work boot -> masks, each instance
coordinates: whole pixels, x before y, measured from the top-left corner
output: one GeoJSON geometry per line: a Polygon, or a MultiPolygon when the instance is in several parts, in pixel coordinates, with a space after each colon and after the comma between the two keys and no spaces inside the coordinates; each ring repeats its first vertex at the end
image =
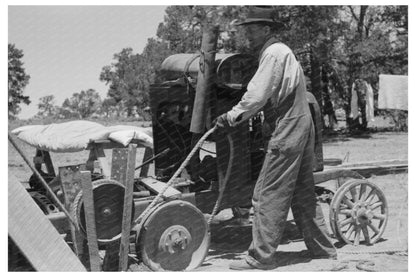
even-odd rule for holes
{"type": "Polygon", "coordinates": [[[249,264],[246,259],[240,259],[242,260],[235,261],[230,264],[229,268],[235,270],[251,270],[255,269],[260,270],[269,270],[273,269],[277,267],[277,264],[271,264],[269,265],[263,264],[256,266],[249,264]]]}
{"type": "Polygon", "coordinates": [[[229,268],[233,270],[250,270],[257,269],[257,268],[249,264],[245,259],[241,259],[233,262],[229,265],[229,268]]]}

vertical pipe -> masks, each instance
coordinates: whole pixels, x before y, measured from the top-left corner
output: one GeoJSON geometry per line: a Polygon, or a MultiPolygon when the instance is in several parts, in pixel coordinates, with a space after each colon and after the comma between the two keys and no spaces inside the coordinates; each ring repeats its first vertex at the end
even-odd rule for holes
{"type": "Polygon", "coordinates": [[[200,65],[197,82],[196,93],[193,108],[191,125],[190,126],[190,131],[197,134],[203,134],[206,126],[209,99],[212,92],[215,78],[215,55],[217,44],[217,40],[219,32],[219,25],[210,26],[207,24],[203,24],[203,31],[201,49],[201,53],[199,65],[200,65]]]}

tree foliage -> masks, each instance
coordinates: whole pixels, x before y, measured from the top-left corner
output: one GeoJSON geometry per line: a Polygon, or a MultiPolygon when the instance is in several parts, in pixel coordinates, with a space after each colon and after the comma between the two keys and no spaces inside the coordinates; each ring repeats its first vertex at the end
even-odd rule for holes
{"type": "MultiPolygon", "coordinates": [[[[275,6],[277,19],[285,23],[285,28],[280,30],[279,37],[293,50],[300,61],[310,82],[310,89],[315,95],[324,111],[328,111],[328,102],[336,109],[343,108],[347,117],[350,112],[351,86],[357,80],[364,80],[371,84],[377,98],[378,80],[379,74],[408,74],[408,6],[303,6],[275,6]]],[[[155,37],[149,39],[142,53],[134,53],[132,48],[127,47],[114,55],[113,63],[103,67],[99,78],[109,86],[107,97],[102,103],[101,109],[92,112],[101,112],[104,116],[128,114],[126,116],[140,115],[145,118],[144,108],[149,104],[148,92],[151,84],[159,82],[157,74],[164,59],[173,54],[180,53],[194,53],[200,51],[203,28],[213,24],[219,26],[220,32],[217,48],[218,53],[248,52],[242,32],[233,22],[246,18],[249,7],[245,6],[167,6],[165,18],[159,25],[155,37]]],[[[91,111],[84,107],[81,112],[74,107],[79,95],[74,94],[71,99],[67,99],[60,111],[82,117],[90,115],[91,111]]]]}
{"type": "MultiPolygon", "coordinates": [[[[371,84],[377,93],[378,74],[400,74],[407,75],[408,67],[408,6],[303,6],[275,6],[277,13],[277,19],[285,23],[286,28],[280,32],[281,40],[290,46],[298,56],[311,83],[310,89],[319,101],[321,108],[326,103],[334,102],[335,108],[343,108],[347,117],[350,112],[351,86],[358,79],[365,80],[371,84]]],[[[176,53],[198,52],[201,41],[203,24],[215,24],[220,26],[221,33],[218,44],[218,52],[246,52],[244,40],[239,29],[232,25],[234,21],[243,19],[247,15],[248,7],[238,6],[171,6],[166,9],[165,21],[159,25],[157,36],[168,44],[170,50],[176,53]]],[[[322,109],[328,110],[327,106],[322,109]]]]}
{"type": "MultiPolygon", "coordinates": [[[[408,18],[407,7],[403,6],[346,6],[340,10],[342,20],[348,23],[349,28],[344,29],[344,35],[340,37],[337,44],[334,48],[334,55],[337,59],[333,66],[343,82],[342,90],[337,91],[337,102],[342,105],[348,115],[350,111],[351,87],[356,80],[364,80],[371,84],[375,91],[375,95],[377,100],[378,78],[379,74],[393,74],[408,75],[408,43],[407,26],[408,18]]],[[[349,120],[348,124],[353,124],[349,120]]],[[[366,128],[366,126],[360,126],[359,127],[366,128]]]]}
{"type": "Polygon", "coordinates": [[[200,49],[202,37],[203,24],[213,24],[218,25],[220,29],[220,33],[218,45],[218,49],[223,52],[229,52],[240,51],[244,49],[244,41],[242,35],[237,30],[233,24],[235,20],[243,18],[247,8],[242,6],[169,6],[166,10],[166,14],[164,22],[159,25],[157,32],[157,36],[164,41],[168,42],[169,49],[175,53],[192,53],[196,52],[200,49]]]}
{"type": "Polygon", "coordinates": [[[53,95],[48,95],[40,98],[39,97],[38,110],[39,110],[38,115],[44,117],[53,116],[56,114],[56,110],[57,108],[55,105],[55,96],[53,95]]]}
{"type": "Polygon", "coordinates": [[[146,105],[146,97],[142,97],[144,93],[143,89],[145,80],[143,80],[143,76],[141,70],[142,58],[139,54],[134,54],[132,48],[124,48],[121,52],[114,55],[115,62],[110,65],[103,67],[102,71],[100,75],[100,80],[106,82],[109,86],[108,97],[113,99],[117,104],[121,102],[127,107],[128,116],[131,116],[135,107],[142,105],[146,105]]]}
{"type": "Polygon", "coordinates": [[[90,116],[99,111],[101,104],[101,97],[96,91],[92,89],[88,89],[87,91],[82,91],[79,93],[75,93],[69,98],[65,99],[62,105],[62,108],[60,112],[65,118],[77,117],[81,119],[84,119],[90,116]]]}
{"type": "Polygon", "coordinates": [[[29,82],[30,76],[26,73],[21,60],[24,56],[23,51],[16,48],[14,44],[8,44],[8,111],[9,117],[14,117],[21,111],[20,104],[23,103],[29,105],[31,101],[28,96],[23,95],[25,88],[29,82]]]}

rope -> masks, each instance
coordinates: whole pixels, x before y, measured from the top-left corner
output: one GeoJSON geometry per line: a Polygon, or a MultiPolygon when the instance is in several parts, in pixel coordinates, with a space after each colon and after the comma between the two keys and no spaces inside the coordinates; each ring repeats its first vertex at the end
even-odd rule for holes
{"type": "Polygon", "coordinates": [[[230,148],[230,155],[229,159],[226,173],[224,177],[221,176],[223,176],[222,171],[219,175],[219,194],[216,202],[212,212],[207,222],[208,224],[208,228],[210,228],[211,223],[220,206],[225,188],[230,176],[232,164],[233,164],[234,154],[234,146],[233,141],[230,134],[228,134],[227,137],[229,142],[230,148]]]}
{"type": "Polygon", "coordinates": [[[202,145],[204,142],[208,137],[210,135],[218,128],[214,127],[204,134],[191,151],[171,178],[166,184],[165,186],[158,194],[142,213],[134,222],[134,224],[138,224],[147,216],[150,211],[161,199],[166,190],[173,185],[174,181],[184,169],[188,164],[191,159],[196,152],[202,145]]]}

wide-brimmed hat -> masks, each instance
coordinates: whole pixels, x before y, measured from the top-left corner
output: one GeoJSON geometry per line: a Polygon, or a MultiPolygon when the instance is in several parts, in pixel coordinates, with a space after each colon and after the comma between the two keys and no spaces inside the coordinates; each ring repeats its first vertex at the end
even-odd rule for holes
{"type": "Polygon", "coordinates": [[[248,14],[245,20],[240,22],[236,22],[235,25],[239,26],[242,25],[255,24],[253,23],[260,24],[271,25],[277,27],[282,27],[286,25],[281,21],[276,18],[277,17],[277,13],[275,8],[269,7],[250,7],[248,14]]]}

